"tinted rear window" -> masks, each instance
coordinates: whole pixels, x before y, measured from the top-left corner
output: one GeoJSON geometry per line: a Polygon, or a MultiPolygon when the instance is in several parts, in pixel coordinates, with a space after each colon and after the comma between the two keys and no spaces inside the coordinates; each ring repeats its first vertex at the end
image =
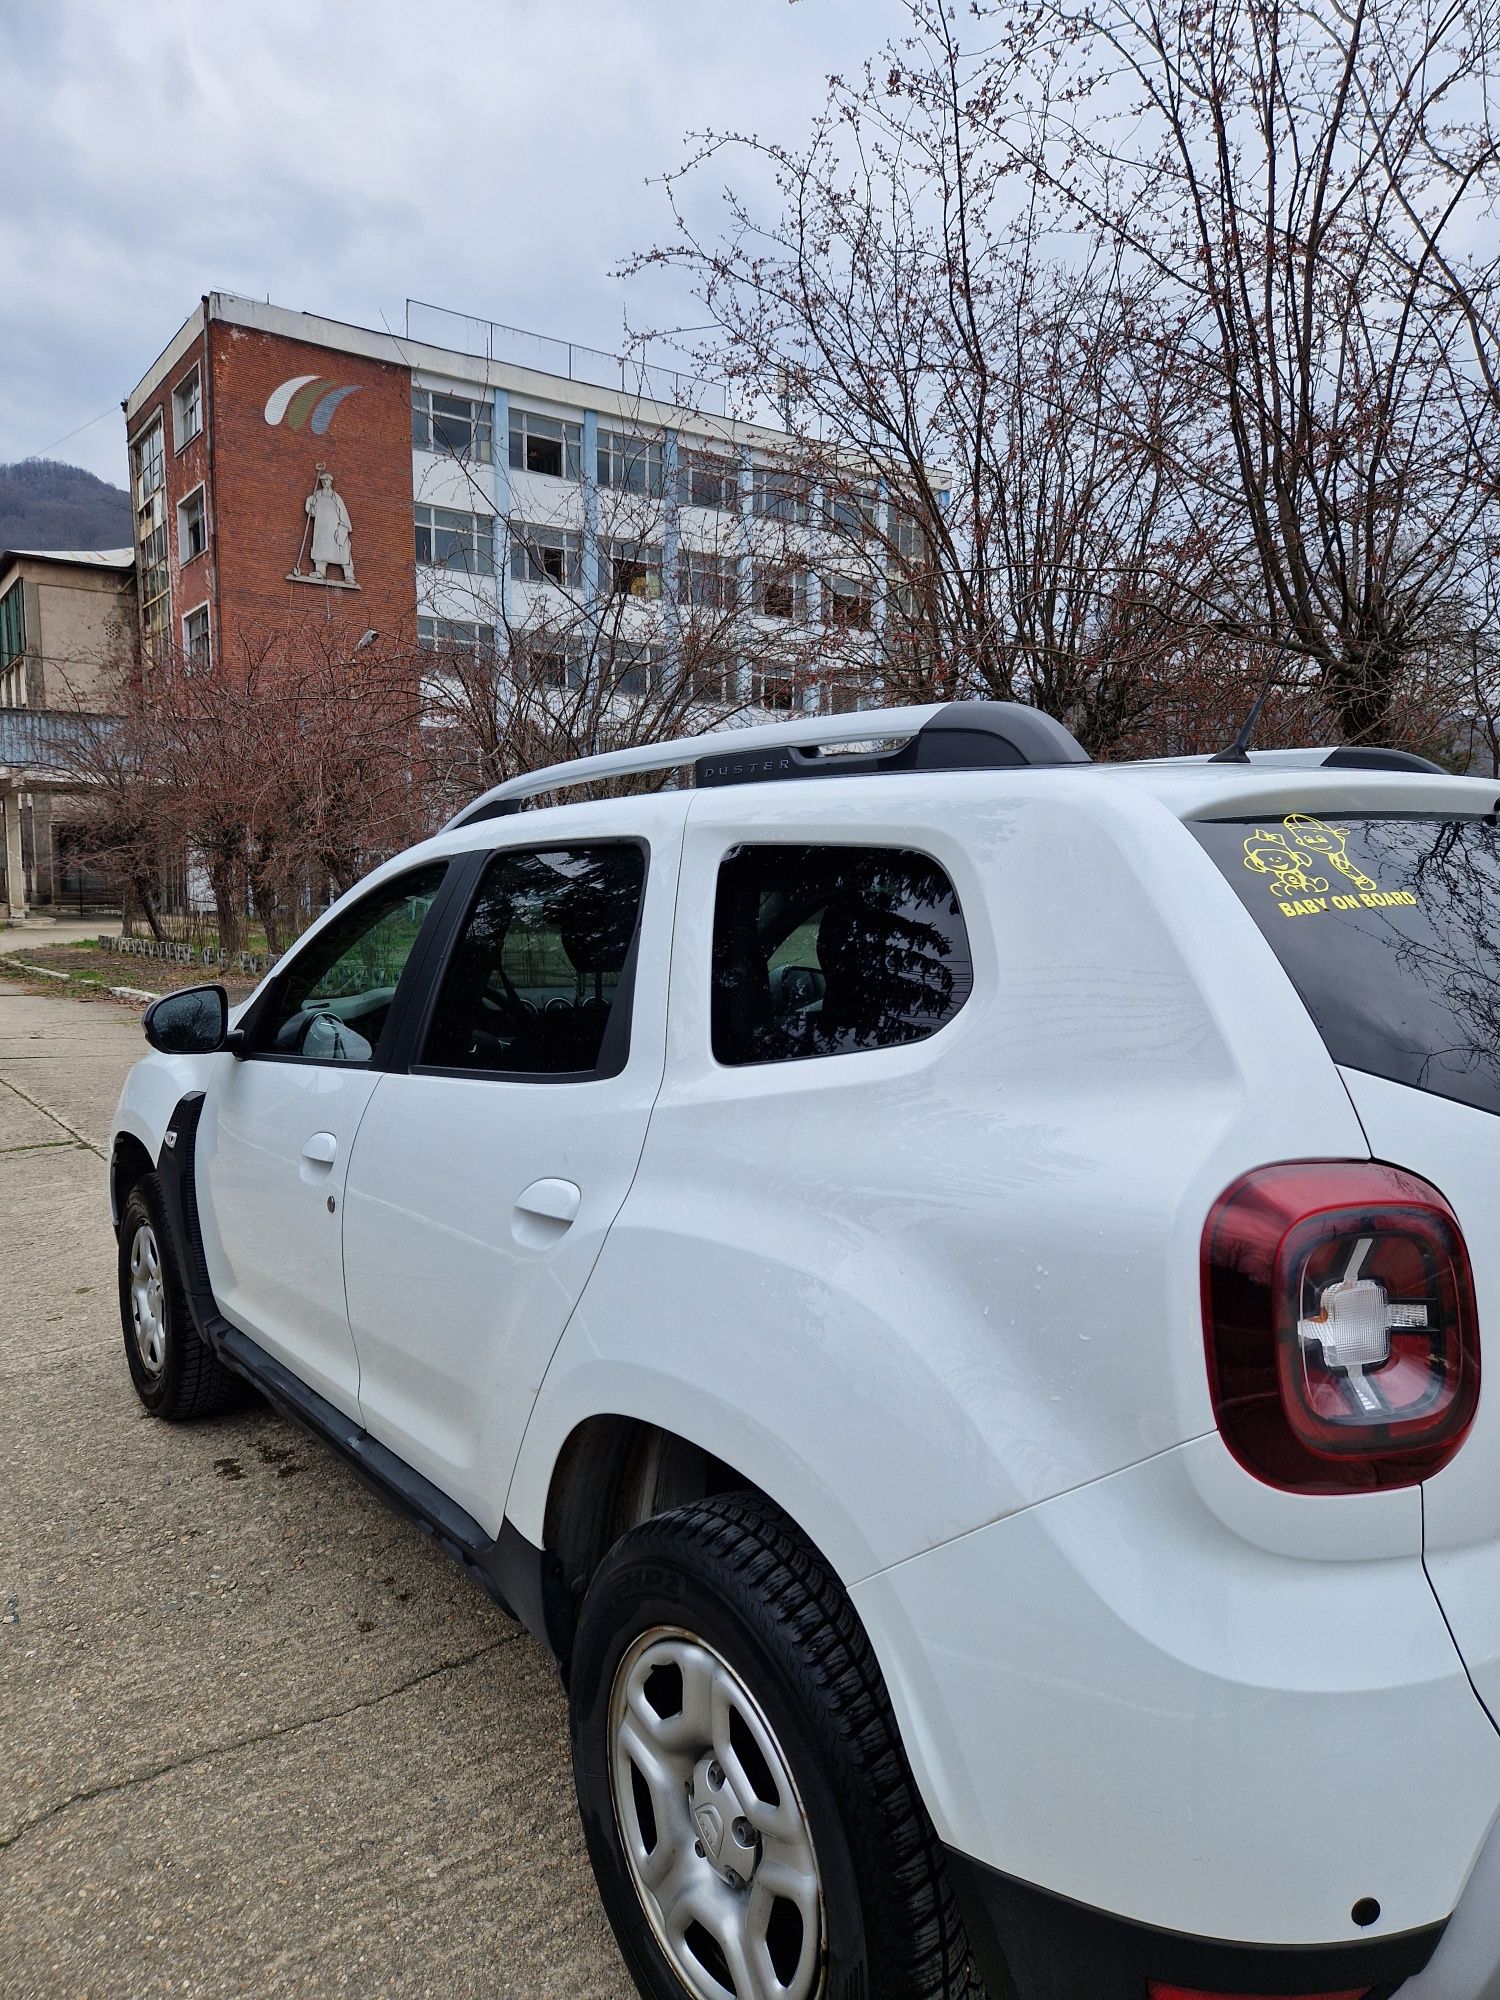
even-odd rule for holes
{"type": "Polygon", "coordinates": [[[1500,1111],[1500,827],[1493,818],[1377,817],[1291,814],[1262,821],[1198,822],[1191,829],[1221,868],[1277,953],[1337,1062],[1491,1111],[1500,1111]]]}
{"type": "Polygon", "coordinates": [[[721,864],[714,921],[712,1039],[714,1058],[728,1066],[838,1055],[916,1042],[936,1033],[963,1005],[973,984],[968,938],[954,885],[937,862],[917,852],[869,847],[766,844],[735,847],[721,864]]]}

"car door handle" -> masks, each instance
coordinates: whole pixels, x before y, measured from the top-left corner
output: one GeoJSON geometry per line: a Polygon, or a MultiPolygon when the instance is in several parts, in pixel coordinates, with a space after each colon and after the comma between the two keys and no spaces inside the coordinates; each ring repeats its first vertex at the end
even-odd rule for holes
{"type": "Polygon", "coordinates": [[[516,1209],[520,1214],[567,1226],[577,1217],[581,1201],[581,1191],[577,1185],[565,1180],[554,1178],[542,1178],[530,1184],[516,1200],[516,1209]]]}
{"type": "Polygon", "coordinates": [[[316,1165],[332,1166],[337,1156],[337,1140],[335,1135],[326,1131],[313,1134],[307,1139],[302,1150],[303,1160],[316,1165]]]}

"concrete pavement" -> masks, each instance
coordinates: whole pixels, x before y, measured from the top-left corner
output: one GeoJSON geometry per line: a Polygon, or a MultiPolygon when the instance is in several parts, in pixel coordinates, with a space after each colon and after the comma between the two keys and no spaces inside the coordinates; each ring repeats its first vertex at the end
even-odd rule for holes
{"type": "Polygon", "coordinates": [[[134,1398],[121,1352],[103,1156],[119,1083],[143,1045],[127,1009],[0,991],[0,1744],[0,1993],[14,2000],[138,2000],[157,1995],[565,1996],[625,2000],[632,1992],[600,1913],[577,1825],[567,1761],[565,1703],[543,1653],[323,1447],[258,1403],[233,1417],[177,1427],[147,1419],[134,1398]]]}
{"type": "Polygon", "coordinates": [[[49,946],[89,941],[102,935],[119,936],[122,922],[118,917],[102,917],[87,919],[32,916],[23,922],[0,924],[0,953],[24,952],[49,946]]]}

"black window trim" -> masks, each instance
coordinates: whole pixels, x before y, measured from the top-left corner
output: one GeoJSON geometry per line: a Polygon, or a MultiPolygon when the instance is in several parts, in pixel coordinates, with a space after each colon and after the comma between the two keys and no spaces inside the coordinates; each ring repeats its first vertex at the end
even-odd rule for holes
{"type": "Polygon", "coordinates": [[[316,941],[310,936],[299,939],[279,963],[238,1024],[245,1037],[242,1060],[344,1071],[390,1072],[395,1066],[401,1034],[412,1007],[422,996],[427,964],[461,886],[463,855],[435,855],[368,887],[360,898],[382,892],[393,883],[435,865],[444,865],[445,873],[402,970],[387,1018],[371,1058],[363,1062],[336,1062],[254,1045],[265,1021],[279,1006],[286,982],[304,947],[316,941]]]}
{"type": "Polygon", "coordinates": [[[629,1062],[634,1013],[635,981],[651,871],[650,840],[638,835],[583,836],[562,834],[544,842],[533,841],[470,851],[465,888],[450,900],[453,910],[437,948],[431,952],[421,995],[409,1007],[392,1066],[413,1075],[485,1082],[533,1084],[582,1084],[609,1080],[623,1073],[629,1062]],[[586,1070],[538,1072],[461,1067],[422,1063],[416,1059],[426,1042],[451,961],[473,913],[489,869],[504,859],[601,847],[634,847],[641,853],[643,868],[636,918],[600,1048],[599,1063],[586,1070]]]}

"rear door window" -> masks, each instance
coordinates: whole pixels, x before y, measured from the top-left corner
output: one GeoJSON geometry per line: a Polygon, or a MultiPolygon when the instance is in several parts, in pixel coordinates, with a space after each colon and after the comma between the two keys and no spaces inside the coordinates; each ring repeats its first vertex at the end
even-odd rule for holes
{"type": "Polygon", "coordinates": [[[933,1034],[961,1008],[973,985],[969,943],[955,888],[939,864],[921,853],[867,846],[744,845],[731,851],[720,867],[714,919],[712,1045],[717,1062],[741,1065],[835,1055],[913,1042],[933,1034]]]}
{"type": "Polygon", "coordinates": [[[1197,822],[1191,828],[1252,914],[1296,987],[1336,1062],[1490,1111],[1500,1111],[1500,824],[1492,817],[1291,815],[1264,820],[1197,822]]]}

